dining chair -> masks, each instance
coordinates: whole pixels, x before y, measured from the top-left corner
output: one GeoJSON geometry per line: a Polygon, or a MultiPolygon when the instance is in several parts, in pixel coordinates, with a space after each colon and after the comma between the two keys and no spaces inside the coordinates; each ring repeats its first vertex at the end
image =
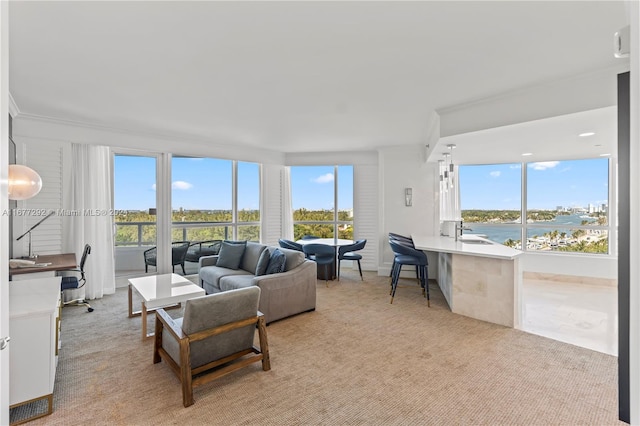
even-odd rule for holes
{"type": "Polygon", "coordinates": [[[331,272],[329,266],[335,262],[336,253],[334,247],[325,244],[309,243],[302,246],[304,252],[307,258],[316,262],[317,266],[324,265],[325,273],[325,283],[328,288],[328,278],[331,272]]]}
{"type": "Polygon", "coordinates": [[[400,243],[398,241],[390,239],[389,242],[391,248],[394,253],[394,264],[392,268],[391,298],[390,302],[392,305],[400,276],[400,273],[403,265],[412,265],[416,266],[418,273],[418,278],[423,294],[427,299],[427,304],[430,308],[430,299],[428,283],[428,263],[426,255],[424,252],[400,243]]]}
{"type": "Polygon", "coordinates": [[[303,248],[302,244],[297,243],[293,241],[285,239],[279,239],[278,242],[280,246],[280,247],[299,251],[303,252],[303,248]]]}
{"type": "Polygon", "coordinates": [[[360,260],[362,259],[362,255],[354,252],[361,250],[365,247],[367,240],[363,239],[364,240],[358,240],[354,243],[349,245],[339,246],[338,251],[338,255],[337,274],[338,282],[340,279],[340,273],[341,261],[344,260],[357,261],[358,266],[360,275],[363,281],[363,277],[360,260]]]}

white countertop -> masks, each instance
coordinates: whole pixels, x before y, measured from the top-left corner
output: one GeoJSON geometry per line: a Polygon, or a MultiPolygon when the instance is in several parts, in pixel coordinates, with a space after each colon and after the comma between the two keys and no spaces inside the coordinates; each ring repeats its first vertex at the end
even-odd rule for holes
{"type": "Polygon", "coordinates": [[[411,234],[416,249],[428,251],[451,253],[464,255],[508,259],[514,259],[523,254],[523,252],[491,241],[485,238],[474,235],[466,234],[457,241],[452,237],[435,236],[420,234],[411,234]],[[483,241],[489,244],[465,243],[464,240],[479,241],[483,241]]]}

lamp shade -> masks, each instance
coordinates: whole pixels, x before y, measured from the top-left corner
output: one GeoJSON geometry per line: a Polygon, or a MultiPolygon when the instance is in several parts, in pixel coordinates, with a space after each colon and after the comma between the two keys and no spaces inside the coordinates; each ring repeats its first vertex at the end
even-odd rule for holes
{"type": "Polygon", "coordinates": [[[25,200],[33,197],[39,193],[42,187],[42,180],[38,173],[32,169],[26,166],[13,164],[9,165],[8,194],[9,199],[14,200],[25,200]]]}

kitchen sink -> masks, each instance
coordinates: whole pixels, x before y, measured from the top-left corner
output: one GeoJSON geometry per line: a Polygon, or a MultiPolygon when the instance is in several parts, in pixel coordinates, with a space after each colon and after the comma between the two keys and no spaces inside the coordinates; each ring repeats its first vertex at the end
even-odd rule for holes
{"type": "Polygon", "coordinates": [[[477,239],[460,239],[457,241],[459,241],[465,244],[488,245],[492,245],[493,243],[489,241],[477,239]]]}

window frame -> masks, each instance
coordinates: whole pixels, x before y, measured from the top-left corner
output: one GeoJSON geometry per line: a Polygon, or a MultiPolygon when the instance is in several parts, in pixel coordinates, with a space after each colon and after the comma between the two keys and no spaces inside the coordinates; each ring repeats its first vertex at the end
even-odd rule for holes
{"type": "MultiPolygon", "coordinates": [[[[288,166],[291,168],[318,167],[333,167],[334,178],[333,185],[333,221],[297,221],[293,219],[295,211],[292,206],[292,220],[294,231],[294,240],[300,239],[295,237],[295,226],[299,224],[304,225],[332,225],[333,229],[333,238],[336,242],[339,238],[339,225],[350,225],[353,231],[354,227],[354,220],[349,221],[339,220],[339,196],[338,192],[339,186],[339,168],[347,166],[351,167],[354,171],[354,164],[326,165],[319,165],[304,165],[288,166]]],[[[293,180],[290,185],[293,187],[293,180]]],[[[352,217],[355,217],[355,213],[352,217]]]]}
{"type": "MultiPolygon", "coordinates": [[[[168,247],[173,239],[172,234],[173,229],[180,228],[179,223],[175,225],[171,218],[173,213],[171,183],[173,179],[172,161],[174,157],[201,158],[211,158],[219,160],[230,161],[232,166],[232,218],[230,222],[205,222],[201,225],[190,223],[190,227],[227,227],[232,231],[228,238],[235,240],[238,236],[238,227],[259,226],[259,241],[262,241],[263,230],[262,223],[263,214],[262,209],[263,190],[262,186],[263,176],[263,164],[249,161],[231,160],[222,158],[170,153],[124,149],[113,149],[111,162],[112,172],[115,180],[114,165],[116,156],[135,156],[156,158],[156,199],[157,219],[165,215],[168,219],[169,227],[167,231],[168,247]],[[238,222],[238,193],[238,162],[254,164],[258,166],[258,207],[260,219],[256,221],[238,222]],[[167,211],[163,211],[162,206],[168,206],[167,211]],[[163,180],[163,175],[169,178],[163,180]]],[[[156,246],[161,247],[161,237],[160,222],[156,220],[156,246]]],[[[112,205],[115,200],[115,189],[112,184],[112,205]]],[[[135,246],[141,247],[146,246],[139,240],[135,246]]],[[[114,239],[114,248],[121,247],[127,247],[127,245],[115,245],[114,239]]],[[[116,221],[114,215],[114,226],[116,221]]]]}
{"type": "MultiPolygon", "coordinates": [[[[614,223],[617,219],[613,201],[615,189],[615,179],[616,173],[614,169],[615,163],[610,156],[607,160],[608,173],[607,184],[607,225],[576,225],[541,223],[528,223],[528,171],[529,165],[540,161],[504,163],[494,163],[499,165],[512,164],[521,164],[521,190],[520,194],[521,204],[520,210],[521,218],[521,223],[497,223],[493,226],[505,227],[503,229],[519,229],[521,247],[518,249],[524,252],[545,255],[557,255],[564,256],[569,255],[611,257],[616,255],[615,242],[617,238],[616,230],[618,226],[614,223]],[[592,253],[576,251],[544,250],[527,249],[527,243],[529,232],[536,229],[553,229],[562,230],[567,229],[598,230],[607,232],[607,239],[608,249],[607,253],[592,253]]],[[[595,160],[603,158],[570,158],[572,159],[552,160],[547,161],[565,161],[595,160]]],[[[460,164],[457,168],[468,166],[487,166],[492,164],[460,164]]],[[[463,195],[459,187],[461,200],[463,195]]],[[[463,210],[461,207],[460,212],[460,218],[463,210]]],[[[458,187],[460,184],[460,179],[458,179],[458,187]]]]}

